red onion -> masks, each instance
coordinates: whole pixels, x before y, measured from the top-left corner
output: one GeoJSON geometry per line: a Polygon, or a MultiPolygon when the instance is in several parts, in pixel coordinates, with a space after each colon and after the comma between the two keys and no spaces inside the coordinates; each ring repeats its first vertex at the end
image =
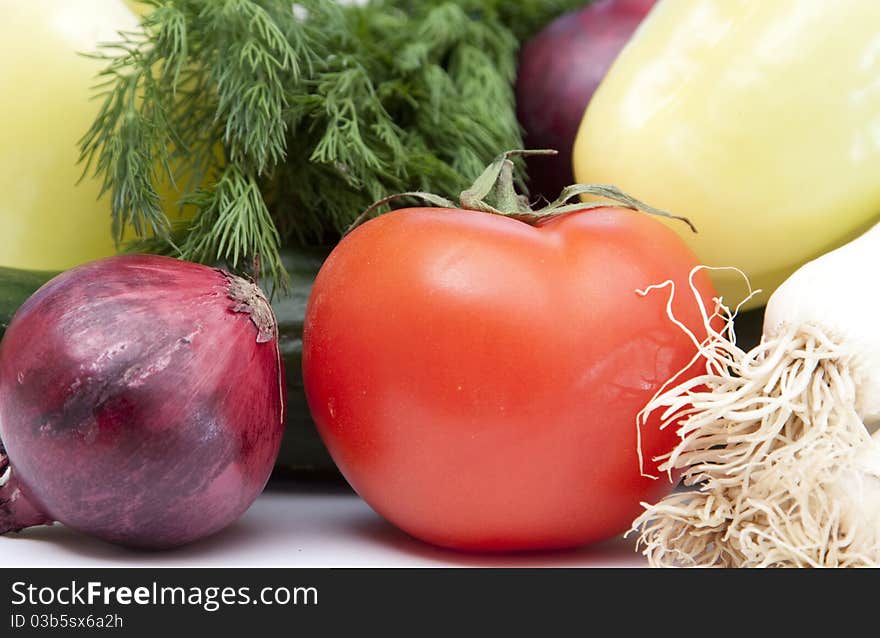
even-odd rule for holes
{"type": "Polygon", "coordinates": [[[60,274],[35,293],[16,313],[0,343],[0,434],[7,456],[0,454],[0,475],[8,464],[7,482],[0,489],[0,534],[54,521],[114,543],[142,548],[164,548],[184,544],[216,532],[237,519],[265,487],[278,452],[283,428],[284,385],[275,318],[264,295],[256,285],[218,269],[154,255],[124,255],[92,262],[60,274]]]}
{"type": "Polygon", "coordinates": [[[531,194],[551,201],[568,185],[575,182],[572,165],[572,149],[584,112],[598,86],[613,62],[657,0],[596,0],[584,8],[561,16],[546,27],[525,45],[521,53],[516,88],[518,118],[525,131],[525,147],[535,149],[555,149],[560,153],[552,157],[535,157],[527,160],[531,194]]]}

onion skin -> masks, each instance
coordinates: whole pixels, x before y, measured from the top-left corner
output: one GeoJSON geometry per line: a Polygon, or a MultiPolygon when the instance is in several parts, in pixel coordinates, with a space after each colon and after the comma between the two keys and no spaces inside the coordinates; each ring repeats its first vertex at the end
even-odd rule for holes
{"type": "Polygon", "coordinates": [[[524,46],[521,52],[516,87],[517,115],[525,134],[526,148],[558,150],[558,155],[550,157],[534,157],[527,160],[531,194],[552,201],[568,185],[574,183],[572,150],[585,110],[597,88],[618,55],[657,0],[597,0],[582,9],[562,15],[546,27],[524,46]]]}
{"type": "Polygon", "coordinates": [[[36,521],[14,521],[16,504],[11,495],[16,488],[36,512],[90,535],[125,546],[159,549],[185,544],[218,531],[237,519],[265,487],[278,453],[283,429],[284,383],[274,318],[259,288],[220,270],[169,258],[150,255],[124,255],[95,261],[62,273],[40,289],[17,311],[0,345],[0,434],[12,467],[11,478],[0,490],[0,531],[15,531],[36,521]]]}

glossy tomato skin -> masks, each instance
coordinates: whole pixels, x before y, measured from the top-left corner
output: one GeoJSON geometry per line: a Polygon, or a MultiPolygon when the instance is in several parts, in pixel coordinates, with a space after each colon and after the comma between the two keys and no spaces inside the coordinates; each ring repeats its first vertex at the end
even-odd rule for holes
{"type": "MultiPolygon", "coordinates": [[[[379,513],[412,536],[439,545],[468,550],[566,549],[621,534],[641,511],[640,502],[655,500],[673,488],[665,477],[655,481],[640,474],[635,416],[663,382],[692,360],[694,345],[665,315],[666,292],[639,296],[635,290],[672,278],[678,291],[673,311],[698,334],[705,332],[686,280],[697,260],[676,234],[647,214],[616,208],[601,208],[561,216],[536,228],[512,219],[472,211],[405,208],[367,222],[342,240],[321,268],[309,300],[304,329],[303,373],[308,401],[320,434],[349,484],[379,513]]],[[[671,448],[677,439],[673,430],[658,430],[656,420],[642,430],[642,447],[646,460],[671,448]]],[[[695,281],[708,305],[714,292],[708,277],[700,272],[695,281]]]]}

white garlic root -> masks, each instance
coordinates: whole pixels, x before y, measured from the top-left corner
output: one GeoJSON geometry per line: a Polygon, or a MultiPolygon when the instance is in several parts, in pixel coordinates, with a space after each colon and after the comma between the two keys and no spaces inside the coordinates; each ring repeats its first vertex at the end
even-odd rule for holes
{"type": "Polygon", "coordinates": [[[871,437],[856,408],[857,386],[851,368],[852,354],[816,324],[785,326],[748,353],[736,346],[732,313],[717,299],[715,313],[709,317],[698,296],[709,337],[696,345],[705,362],[705,373],[676,387],[669,383],[651,400],[639,417],[643,428],[649,414],[662,410],[662,427],[677,427],[681,442],[659,461],[671,479],[679,473],[686,490],[677,491],[653,505],[643,504],[647,510],[632,524],[640,548],[652,566],[785,567],[835,567],[880,566],[880,434],[871,437]],[[721,332],[710,325],[715,317],[724,318],[721,332]]]}

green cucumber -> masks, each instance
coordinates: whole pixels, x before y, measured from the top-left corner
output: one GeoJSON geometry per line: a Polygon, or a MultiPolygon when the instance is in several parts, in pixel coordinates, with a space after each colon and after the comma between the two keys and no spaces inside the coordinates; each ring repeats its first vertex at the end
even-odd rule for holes
{"type": "Polygon", "coordinates": [[[42,285],[58,273],[50,271],[34,271],[0,267],[0,338],[1,338],[13,315],[19,306],[42,285]]]}
{"type": "Polygon", "coordinates": [[[306,305],[314,280],[330,249],[282,249],[282,259],[290,280],[290,292],[286,295],[278,295],[272,304],[279,325],[279,344],[285,368],[287,399],[285,418],[285,431],[276,467],[276,474],[323,476],[336,479],[342,478],[317,432],[306,401],[302,373],[302,336],[306,305]]]}
{"type": "MultiPolygon", "coordinates": [[[[287,403],[285,417],[285,432],[276,466],[276,476],[303,476],[338,479],[340,475],[315,429],[305,397],[302,375],[302,332],[306,303],[315,277],[330,249],[286,249],[282,251],[282,258],[290,278],[290,294],[280,297],[272,303],[279,325],[279,344],[285,368],[287,384],[287,403]]],[[[32,271],[0,267],[0,339],[17,308],[43,284],[58,273],[54,272],[32,271]]]]}

